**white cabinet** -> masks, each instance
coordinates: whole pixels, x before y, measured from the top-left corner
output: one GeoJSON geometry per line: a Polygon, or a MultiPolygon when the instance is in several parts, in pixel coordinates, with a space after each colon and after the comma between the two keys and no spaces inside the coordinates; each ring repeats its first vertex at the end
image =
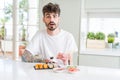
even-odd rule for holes
{"type": "Polygon", "coordinates": [[[115,50],[117,51],[112,50],[110,51],[115,51],[111,53],[110,52],[109,50],[109,52],[105,51],[100,51],[97,53],[92,52],[86,53],[81,53],[80,56],[79,64],[82,66],[92,66],[103,67],[116,68],[120,68],[120,53],[117,52],[120,52],[119,50],[115,50]]]}
{"type": "Polygon", "coordinates": [[[103,67],[118,68],[120,68],[120,57],[118,56],[119,57],[113,56],[108,56],[94,55],[85,55],[81,54],[80,57],[80,65],[88,66],[92,66],[103,67]]]}

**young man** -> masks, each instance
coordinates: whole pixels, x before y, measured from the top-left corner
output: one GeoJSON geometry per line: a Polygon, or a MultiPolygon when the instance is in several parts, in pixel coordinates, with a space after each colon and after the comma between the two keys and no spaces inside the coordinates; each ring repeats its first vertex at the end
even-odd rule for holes
{"type": "Polygon", "coordinates": [[[31,41],[27,46],[25,51],[22,56],[22,60],[26,62],[34,62],[36,61],[34,56],[38,54],[39,54],[41,58],[42,59],[38,61],[50,61],[51,58],[58,59],[62,61],[63,61],[64,64],[66,64],[66,62],[70,57],[70,53],[76,51],[77,51],[77,47],[73,36],[72,34],[66,31],[65,31],[59,27],[60,15],[60,9],[58,4],[48,3],[48,4],[44,6],[42,12],[43,10],[43,22],[45,23],[46,27],[46,29],[41,31],[38,31],[35,35],[31,41]]]}

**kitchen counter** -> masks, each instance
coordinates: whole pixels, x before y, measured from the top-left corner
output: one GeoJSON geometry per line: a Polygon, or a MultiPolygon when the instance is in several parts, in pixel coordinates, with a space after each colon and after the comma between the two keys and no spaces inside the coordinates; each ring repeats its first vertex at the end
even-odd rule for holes
{"type": "Polygon", "coordinates": [[[80,71],[79,71],[75,73],[62,72],[58,73],[53,72],[53,70],[52,69],[44,70],[36,70],[32,67],[36,64],[34,63],[25,63],[23,62],[10,60],[0,59],[0,79],[3,80],[120,80],[120,69],[109,68],[93,67],[83,66],[79,66],[80,71]]]}
{"type": "Polygon", "coordinates": [[[80,51],[80,54],[85,55],[85,54],[90,55],[96,55],[109,56],[116,56],[116,57],[120,56],[120,49],[116,49],[114,48],[109,49],[105,48],[106,49],[85,49],[80,51]]]}
{"type": "Polygon", "coordinates": [[[80,51],[80,61],[79,59],[80,63],[79,61],[80,65],[87,66],[92,66],[103,67],[116,68],[120,68],[120,49],[118,48],[119,49],[115,48],[110,48],[112,49],[108,48],[104,48],[106,49],[85,49],[80,51]]]}

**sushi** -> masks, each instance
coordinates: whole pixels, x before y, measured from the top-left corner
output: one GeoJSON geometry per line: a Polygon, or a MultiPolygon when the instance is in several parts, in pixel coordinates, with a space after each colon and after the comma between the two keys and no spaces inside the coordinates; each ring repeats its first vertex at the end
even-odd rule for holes
{"type": "Polygon", "coordinates": [[[48,69],[48,64],[43,64],[43,68],[45,69],[48,69]]]}
{"type": "Polygon", "coordinates": [[[48,63],[48,67],[51,69],[54,68],[54,64],[50,63],[48,63]]]}

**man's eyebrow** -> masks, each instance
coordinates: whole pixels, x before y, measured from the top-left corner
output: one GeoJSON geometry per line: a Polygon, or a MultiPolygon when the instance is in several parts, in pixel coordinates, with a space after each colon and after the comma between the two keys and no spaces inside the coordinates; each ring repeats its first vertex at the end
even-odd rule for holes
{"type": "Polygon", "coordinates": [[[51,15],[48,13],[44,14],[47,15],[51,15]]]}

